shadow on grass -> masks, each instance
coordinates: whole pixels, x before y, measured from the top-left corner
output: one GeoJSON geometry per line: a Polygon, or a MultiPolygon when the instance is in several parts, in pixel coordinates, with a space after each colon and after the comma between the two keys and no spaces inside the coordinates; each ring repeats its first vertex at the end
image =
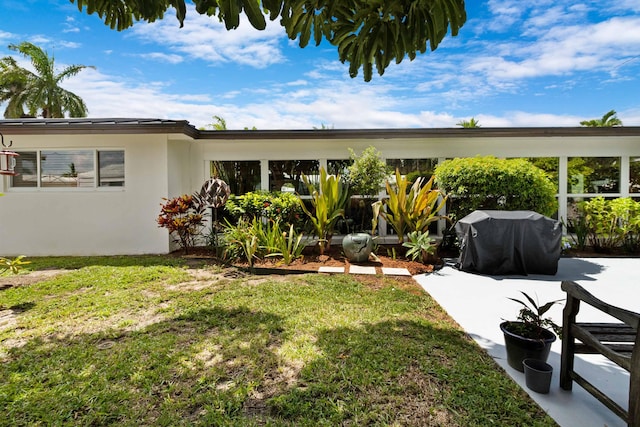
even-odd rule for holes
{"type": "Polygon", "coordinates": [[[138,331],[112,330],[94,334],[83,334],[73,337],[52,335],[37,338],[10,349],[6,355],[0,354],[0,404],[5,415],[0,420],[0,425],[99,425],[112,423],[130,425],[152,424],[175,425],[191,424],[214,425],[240,416],[249,393],[261,382],[265,372],[274,371],[278,364],[275,352],[283,338],[282,319],[276,315],[244,308],[230,309],[213,308],[196,310],[175,318],[157,323],[138,331]]]}
{"type": "Polygon", "coordinates": [[[516,385],[506,378],[487,355],[479,349],[459,330],[438,328],[428,322],[398,320],[353,327],[339,327],[321,331],[313,341],[319,353],[304,367],[299,362],[285,360],[279,355],[284,342],[295,339],[297,331],[286,329],[284,319],[271,313],[241,308],[234,309],[212,308],[194,310],[184,315],[154,324],[139,331],[113,331],[69,337],[55,335],[36,339],[11,350],[0,366],[0,402],[6,414],[0,425],[60,424],[189,425],[374,425],[397,424],[409,426],[436,425],[553,425],[516,385]]]}
{"type": "Polygon", "coordinates": [[[492,359],[459,330],[438,328],[429,323],[398,320],[365,325],[361,328],[339,328],[327,330],[320,334],[317,343],[324,357],[308,365],[301,371],[298,386],[272,399],[273,413],[297,424],[349,425],[403,425],[408,426],[443,425],[556,425],[515,383],[505,377],[492,359]]]}

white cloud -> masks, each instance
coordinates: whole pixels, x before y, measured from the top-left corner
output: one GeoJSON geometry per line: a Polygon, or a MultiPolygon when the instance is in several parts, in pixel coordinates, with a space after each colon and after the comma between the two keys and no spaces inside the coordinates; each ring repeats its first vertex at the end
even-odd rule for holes
{"type": "Polygon", "coordinates": [[[280,26],[271,22],[267,22],[267,28],[262,31],[255,30],[245,17],[241,15],[240,25],[237,29],[229,31],[216,18],[198,14],[193,7],[189,7],[183,29],[178,27],[177,21],[170,19],[165,19],[149,24],[134,26],[133,31],[134,35],[147,43],[159,45],[177,52],[181,55],[215,64],[233,62],[257,68],[264,68],[268,66],[285,60],[279,45],[285,34],[280,26]]]}
{"type": "Polygon", "coordinates": [[[179,55],[173,54],[168,54],[161,52],[152,52],[150,53],[136,55],[142,58],[159,61],[160,62],[164,62],[168,63],[175,64],[179,63],[183,61],[183,57],[179,55]]]}

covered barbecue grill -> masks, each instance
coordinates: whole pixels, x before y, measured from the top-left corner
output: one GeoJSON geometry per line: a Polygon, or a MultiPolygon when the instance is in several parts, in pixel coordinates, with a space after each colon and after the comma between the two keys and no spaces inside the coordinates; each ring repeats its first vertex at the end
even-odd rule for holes
{"type": "Polygon", "coordinates": [[[556,274],[561,250],[562,229],[558,221],[532,211],[511,211],[477,210],[458,221],[455,228],[461,246],[458,264],[460,270],[495,275],[518,274],[543,274],[552,275],[556,274]]]}

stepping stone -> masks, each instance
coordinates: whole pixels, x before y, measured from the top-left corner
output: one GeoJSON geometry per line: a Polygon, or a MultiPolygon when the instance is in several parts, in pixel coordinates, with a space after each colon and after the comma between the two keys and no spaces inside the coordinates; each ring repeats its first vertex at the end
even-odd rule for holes
{"type": "Polygon", "coordinates": [[[318,272],[321,273],[344,273],[344,267],[343,267],[342,267],[320,266],[318,272]]]}
{"type": "Polygon", "coordinates": [[[382,267],[382,271],[384,275],[408,276],[411,276],[410,272],[405,268],[396,268],[382,267]]]}
{"type": "Polygon", "coordinates": [[[375,267],[366,266],[350,265],[349,273],[352,274],[358,274],[375,275],[376,271],[375,267]]]}

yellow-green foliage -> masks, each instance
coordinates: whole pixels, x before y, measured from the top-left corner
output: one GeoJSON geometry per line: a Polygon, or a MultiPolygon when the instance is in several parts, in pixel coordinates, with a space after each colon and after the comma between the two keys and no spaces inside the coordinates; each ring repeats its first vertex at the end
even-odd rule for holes
{"type": "Polygon", "coordinates": [[[311,202],[314,208],[312,212],[307,208],[302,200],[299,201],[301,207],[310,219],[313,225],[315,232],[319,239],[319,246],[322,254],[329,247],[336,223],[339,218],[344,217],[345,207],[348,197],[348,186],[343,183],[338,175],[327,174],[324,168],[320,168],[319,191],[310,181],[307,176],[303,174],[302,178],[311,195],[311,202]]]}
{"type": "Polygon", "coordinates": [[[584,203],[583,207],[585,223],[587,228],[589,243],[597,250],[606,250],[618,247],[622,247],[631,252],[637,251],[640,246],[640,203],[628,198],[605,199],[600,196],[584,203]]]}
{"type": "Polygon", "coordinates": [[[436,168],[435,175],[438,186],[450,196],[449,212],[455,214],[455,219],[459,219],[478,209],[511,210],[530,210],[545,215],[550,216],[557,211],[557,202],[555,198],[556,188],[545,172],[523,159],[501,159],[491,156],[484,157],[460,158],[445,161],[436,168]]]}
{"type": "Polygon", "coordinates": [[[396,169],[396,182],[394,187],[387,181],[386,186],[388,198],[383,201],[373,202],[374,216],[374,229],[378,215],[382,216],[393,228],[397,233],[399,242],[403,243],[405,232],[426,232],[431,223],[441,218],[437,213],[446,204],[446,199],[441,192],[433,188],[434,177],[424,184],[423,178],[417,178],[409,188],[411,182],[396,169]],[[381,209],[384,203],[386,210],[381,209]]]}

